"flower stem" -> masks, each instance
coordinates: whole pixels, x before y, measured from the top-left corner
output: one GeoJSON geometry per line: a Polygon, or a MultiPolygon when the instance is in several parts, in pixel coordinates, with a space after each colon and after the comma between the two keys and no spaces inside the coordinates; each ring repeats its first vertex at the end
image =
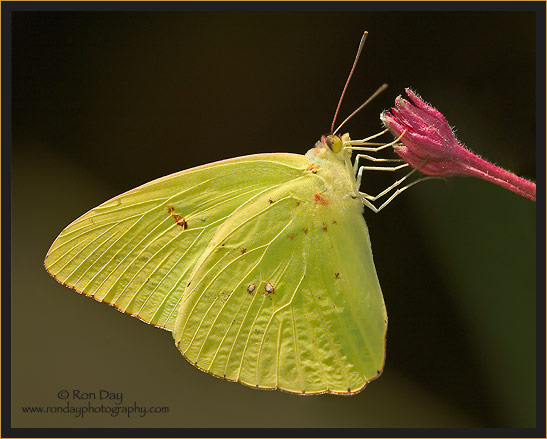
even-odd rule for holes
{"type": "Polygon", "coordinates": [[[464,174],[483,179],[503,187],[536,202],[536,184],[518,176],[508,171],[496,166],[468,151],[465,158],[462,161],[466,164],[464,174]]]}

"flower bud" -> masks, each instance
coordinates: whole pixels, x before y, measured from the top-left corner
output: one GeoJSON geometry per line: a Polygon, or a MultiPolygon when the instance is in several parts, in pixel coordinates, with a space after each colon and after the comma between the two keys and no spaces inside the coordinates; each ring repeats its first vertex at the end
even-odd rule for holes
{"type": "Polygon", "coordinates": [[[491,182],[532,200],[536,200],[536,185],[494,165],[479,157],[463,146],[456,138],[452,129],[444,117],[438,110],[427,104],[416,94],[407,88],[406,93],[412,102],[407,101],[400,96],[395,99],[395,107],[388,111],[384,111],[380,117],[383,123],[396,138],[405,132],[401,139],[402,145],[394,145],[395,152],[412,167],[417,169],[424,174],[432,176],[447,177],[458,175],[477,177],[491,182]]]}

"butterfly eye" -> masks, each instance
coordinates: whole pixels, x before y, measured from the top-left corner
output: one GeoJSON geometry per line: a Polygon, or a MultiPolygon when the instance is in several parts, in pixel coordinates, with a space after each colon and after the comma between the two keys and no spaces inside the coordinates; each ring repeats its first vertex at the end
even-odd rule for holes
{"type": "Polygon", "coordinates": [[[342,147],[342,141],[339,136],[332,135],[328,135],[325,140],[328,147],[335,153],[337,153],[341,151],[342,147]]]}

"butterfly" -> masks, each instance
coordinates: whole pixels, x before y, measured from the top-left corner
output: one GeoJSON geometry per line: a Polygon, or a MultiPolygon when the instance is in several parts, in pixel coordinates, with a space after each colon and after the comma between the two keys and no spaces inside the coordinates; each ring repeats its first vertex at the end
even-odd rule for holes
{"type": "Polygon", "coordinates": [[[176,346],[188,361],[208,373],[260,389],[277,389],[300,394],[355,394],[380,375],[384,364],[387,315],[373,259],[368,231],[363,215],[364,204],[375,209],[370,200],[376,199],[358,191],[363,168],[351,163],[353,149],[379,150],[368,146],[366,141],[351,141],[349,135],[332,134],[321,138],[305,155],[278,153],[252,155],[225,160],[189,169],[152,181],[113,198],[86,213],[65,228],[49,249],[45,261],[46,268],[57,281],[77,291],[172,333],[176,346]]]}

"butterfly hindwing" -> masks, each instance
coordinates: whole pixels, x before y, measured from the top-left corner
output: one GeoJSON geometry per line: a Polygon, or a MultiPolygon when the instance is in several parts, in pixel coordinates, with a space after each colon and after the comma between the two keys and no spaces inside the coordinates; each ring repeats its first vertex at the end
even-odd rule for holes
{"type": "Polygon", "coordinates": [[[359,200],[327,201],[328,195],[320,195],[327,189],[319,176],[309,173],[304,177],[282,184],[255,197],[239,207],[215,233],[207,248],[197,262],[183,297],[174,332],[175,342],[187,359],[202,369],[221,377],[259,388],[278,388],[297,393],[352,393],[361,389],[383,368],[386,313],[372,258],[368,233],[362,214],[362,206],[359,200]]]}
{"type": "Polygon", "coordinates": [[[309,161],[304,156],[289,154],[263,154],[232,159],[183,171],[153,181],[114,198],[93,209],[69,225],[54,242],[46,256],[45,267],[58,281],[100,301],[106,302],[145,321],[171,330],[174,325],[183,292],[192,269],[216,231],[237,208],[259,193],[301,176],[309,161]]]}

